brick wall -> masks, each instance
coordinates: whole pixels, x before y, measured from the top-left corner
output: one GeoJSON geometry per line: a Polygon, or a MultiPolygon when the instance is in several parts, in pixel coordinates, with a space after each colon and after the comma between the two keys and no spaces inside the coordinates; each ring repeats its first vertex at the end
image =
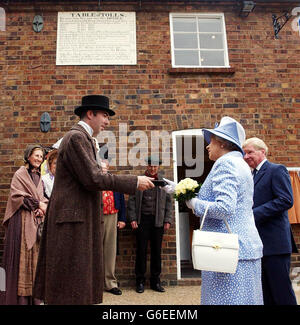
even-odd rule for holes
{"type": "MultiPolygon", "coordinates": [[[[233,6],[203,6],[199,4],[153,5],[126,4],[110,5],[106,3],[101,5],[102,10],[115,11],[136,11],[137,45],[137,66],[55,66],[57,11],[97,10],[97,5],[60,5],[40,4],[38,12],[44,16],[44,30],[37,34],[32,29],[32,21],[37,11],[29,0],[24,4],[6,6],[7,22],[6,32],[0,32],[0,75],[1,95],[0,116],[0,221],[3,217],[10,183],[13,174],[22,163],[22,155],[26,145],[35,142],[50,145],[57,141],[77,120],[73,113],[74,107],[79,104],[84,94],[103,94],[109,96],[117,114],[112,121],[110,130],[118,129],[119,123],[127,123],[128,131],[142,130],[149,134],[154,130],[165,130],[170,133],[177,129],[211,127],[225,114],[241,120],[249,136],[259,136],[267,142],[270,148],[270,160],[290,166],[300,166],[300,145],[299,138],[300,116],[300,83],[299,74],[300,36],[291,30],[290,21],[279,34],[279,39],[275,40],[272,26],[271,13],[282,14],[283,9],[258,6],[247,18],[240,18],[233,6]],[[196,73],[187,73],[180,69],[170,74],[171,58],[169,12],[224,12],[226,25],[230,64],[235,73],[196,73]],[[46,111],[50,113],[52,120],[51,131],[45,134],[39,131],[39,117],[46,111]]],[[[121,280],[125,282],[133,280],[135,243],[133,233],[129,227],[120,232],[117,271],[121,280]]],[[[163,272],[165,280],[176,283],[176,240],[174,224],[163,242],[163,272]]],[[[139,174],[144,168],[122,167],[115,172],[139,174]]],[[[298,245],[300,244],[300,230],[297,224],[294,228],[298,245]]],[[[3,228],[0,234],[0,256],[3,249],[3,228]]],[[[171,168],[164,168],[165,175],[172,178],[171,168]]],[[[299,266],[299,256],[293,256],[293,261],[299,266]]]]}

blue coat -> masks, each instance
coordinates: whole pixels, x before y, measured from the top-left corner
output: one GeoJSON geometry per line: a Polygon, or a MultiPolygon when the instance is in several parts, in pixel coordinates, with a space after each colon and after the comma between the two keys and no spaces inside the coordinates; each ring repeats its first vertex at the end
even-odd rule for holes
{"type": "Polygon", "coordinates": [[[114,198],[115,209],[119,210],[118,211],[118,221],[122,221],[126,223],[126,210],[124,194],[117,192],[113,192],[114,198]]]}
{"type": "Polygon", "coordinates": [[[286,168],[282,165],[276,164],[266,161],[262,166],[254,179],[254,204],[253,209],[256,225],[264,245],[263,255],[270,255],[287,254],[292,252],[292,239],[290,225],[288,217],[288,211],[293,205],[293,196],[290,177],[286,168]]]}
{"type": "Polygon", "coordinates": [[[240,247],[239,254],[239,259],[257,259],[262,257],[262,243],[255,225],[252,208],[253,204],[253,178],[249,167],[243,159],[241,152],[234,151],[228,153],[217,159],[201,188],[198,194],[198,199],[195,205],[195,215],[202,217],[208,202],[212,202],[208,210],[206,219],[202,230],[221,232],[228,232],[223,219],[226,219],[232,232],[238,234],[240,247]]]}

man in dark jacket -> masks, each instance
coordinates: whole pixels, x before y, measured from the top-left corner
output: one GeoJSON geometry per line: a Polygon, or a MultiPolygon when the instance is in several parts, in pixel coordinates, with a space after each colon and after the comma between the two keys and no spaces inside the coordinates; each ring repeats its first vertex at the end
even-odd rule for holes
{"type": "MultiPolygon", "coordinates": [[[[150,241],[151,254],[150,265],[150,288],[161,293],[165,291],[160,282],[161,266],[161,248],[164,231],[169,229],[172,219],[171,211],[172,209],[171,196],[159,187],[157,187],[142,192],[137,190],[134,195],[129,195],[128,206],[128,217],[132,227],[136,232],[136,246],[137,244],[135,268],[136,280],[136,291],[140,293],[144,292],[145,276],[147,261],[147,249],[148,241],[150,241]]],[[[161,179],[158,175],[159,166],[161,162],[157,157],[149,157],[147,161],[148,165],[146,170],[145,175],[156,179],[161,179]]]]}
{"type": "Polygon", "coordinates": [[[263,243],[262,274],[262,282],[264,302],[265,305],[297,305],[296,299],[289,276],[291,252],[298,249],[296,249],[288,217],[288,211],[293,205],[293,194],[289,175],[285,166],[268,162],[267,157],[268,149],[265,143],[259,138],[249,138],[243,145],[243,149],[245,153],[244,159],[253,170],[254,184],[254,200],[253,210],[256,226],[263,243]]]}
{"type": "Polygon", "coordinates": [[[100,191],[109,190],[125,193],[134,193],[135,189],[144,190],[154,187],[153,183],[146,176],[119,175],[103,174],[102,170],[96,160],[96,145],[93,138],[106,128],[109,124],[109,116],[116,114],[109,107],[109,99],[104,96],[91,95],[82,97],[82,105],[76,108],[74,112],[80,117],[80,122],[72,128],[64,137],[59,147],[55,180],[45,219],[44,229],[40,246],[33,296],[42,300],[47,304],[54,304],[58,305],[65,304],[73,305],[90,304],[98,304],[102,302],[103,290],[103,243],[102,239],[103,229],[103,209],[100,191]]]}

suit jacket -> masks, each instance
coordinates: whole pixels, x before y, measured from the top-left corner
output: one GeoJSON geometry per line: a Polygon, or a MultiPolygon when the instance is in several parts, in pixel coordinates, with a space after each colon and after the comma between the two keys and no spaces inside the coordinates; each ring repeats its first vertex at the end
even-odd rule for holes
{"type": "Polygon", "coordinates": [[[202,230],[218,232],[228,232],[224,220],[226,219],[232,232],[238,234],[239,242],[239,259],[257,259],[262,257],[262,243],[255,225],[252,208],[253,204],[253,180],[250,169],[246,162],[244,161],[241,152],[233,151],[222,156],[216,160],[210,172],[202,185],[198,194],[198,199],[195,204],[195,214],[201,218],[204,214],[207,203],[211,201],[202,230]]]}
{"type": "Polygon", "coordinates": [[[288,217],[288,211],[293,205],[293,196],[290,177],[286,168],[282,165],[276,164],[266,161],[259,170],[254,179],[254,202],[253,209],[256,225],[264,246],[263,255],[274,255],[292,253],[292,239],[291,229],[288,217]]]}
{"type": "Polygon", "coordinates": [[[34,289],[34,296],[43,300],[49,304],[97,304],[102,302],[103,284],[102,242],[103,224],[103,211],[101,190],[111,190],[129,194],[134,193],[137,185],[137,177],[128,175],[123,176],[107,174],[103,174],[96,160],[96,150],[92,137],[79,125],[75,125],[63,138],[59,149],[55,179],[53,189],[46,214],[44,230],[41,242],[34,289]]]}
{"type": "MultiPolygon", "coordinates": [[[[171,196],[165,192],[165,191],[158,187],[156,187],[157,194],[156,199],[155,227],[162,227],[166,223],[172,223],[172,205],[171,196]]],[[[128,205],[128,217],[130,222],[135,221],[139,224],[141,219],[141,212],[143,192],[136,190],[135,194],[129,196],[128,202],[127,207],[128,205]]]]}

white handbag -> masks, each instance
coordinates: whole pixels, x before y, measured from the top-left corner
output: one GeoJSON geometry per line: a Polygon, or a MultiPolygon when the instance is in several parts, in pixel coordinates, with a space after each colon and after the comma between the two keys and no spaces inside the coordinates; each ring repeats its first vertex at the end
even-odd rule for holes
{"type": "Polygon", "coordinates": [[[229,233],[223,233],[204,231],[202,229],[204,222],[210,203],[207,206],[199,229],[193,231],[192,248],[192,257],[194,269],[208,271],[230,273],[235,273],[237,267],[239,251],[238,235],[232,233],[226,220],[224,219],[227,229],[229,233]]]}

